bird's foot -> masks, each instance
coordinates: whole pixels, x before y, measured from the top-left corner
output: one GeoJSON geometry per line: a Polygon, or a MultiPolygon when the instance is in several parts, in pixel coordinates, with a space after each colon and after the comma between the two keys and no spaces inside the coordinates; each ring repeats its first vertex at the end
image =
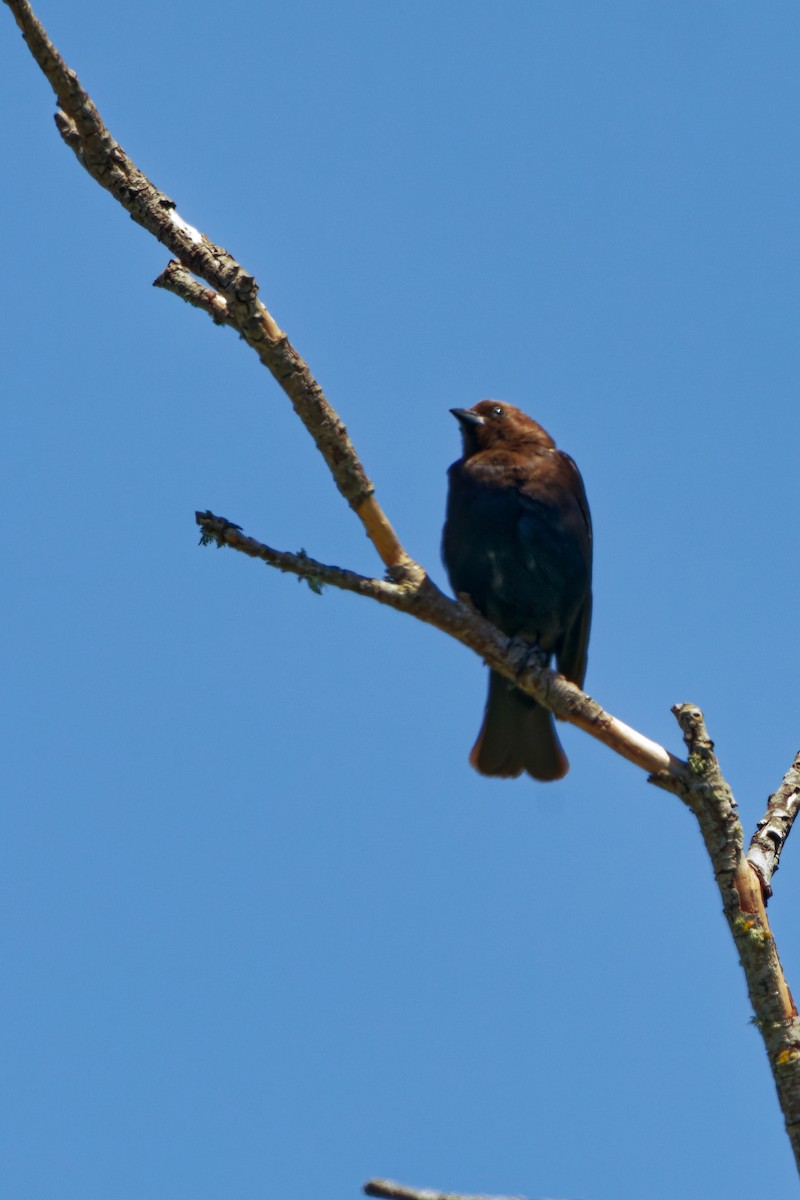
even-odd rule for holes
{"type": "Polygon", "coordinates": [[[521,646],[521,654],[518,654],[517,660],[516,679],[521,678],[530,667],[545,668],[549,665],[550,655],[537,643],[520,643],[518,639],[511,638],[508,645],[509,651],[521,646]]]}

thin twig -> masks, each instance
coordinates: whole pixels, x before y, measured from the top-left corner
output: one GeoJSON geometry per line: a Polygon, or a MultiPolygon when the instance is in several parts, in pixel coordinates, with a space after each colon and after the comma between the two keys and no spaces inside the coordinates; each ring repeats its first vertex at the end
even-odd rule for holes
{"type": "Polygon", "coordinates": [[[209,315],[215,323],[227,325],[236,329],[236,323],[231,314],[227,300],[213,289],[203,286],[177,260],[172,260],[161,274],[153,281],[153,286],[168,291],[209,315]]]}
{"type": "Polygon", "coordinates": [[[277,550],[242,533],[240,526],[209,512],[196,512],[195,519],[201,530],[201,544],[215,543],[218,547],[228,547],[305,580],[315,592],[320,592],[324,586],[331,586],[369,598],[398,609],[408,609],[408,592],[405,585],[368,577],[346,569],[322,563],[309,557],[304,551],[292,552],[277,550]]]}
{"type": "Polygon", "coordinates": [[[767,897],[771,896],[771,880],[778,868],[783,847],[800,809],[800,753],[799,751],[778,789],[769,798],[765,815],[759,822],[746,857],[761,879],[767,897]]]}

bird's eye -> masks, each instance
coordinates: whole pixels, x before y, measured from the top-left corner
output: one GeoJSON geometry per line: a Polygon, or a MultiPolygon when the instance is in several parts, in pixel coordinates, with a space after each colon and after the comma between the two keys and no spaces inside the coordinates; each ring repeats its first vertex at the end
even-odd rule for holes
{"type": "Polygon", "coordinates": [[[496,417],[504,417],[504,408],[499,405],[495,405],[492,409],[492,415],[496,417]]]}

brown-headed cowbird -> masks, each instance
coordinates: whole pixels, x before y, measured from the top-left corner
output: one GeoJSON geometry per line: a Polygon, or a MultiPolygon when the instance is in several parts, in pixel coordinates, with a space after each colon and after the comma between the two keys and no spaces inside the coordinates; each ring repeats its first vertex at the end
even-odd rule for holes
{"type": "MultiPolygon", "coordinates": [[[[554,656],[560,673],[581,687],[586,669],[591,610],[592,528],[583,482],[575,464],[537,423],[512,405],[485,399],[470,409],[451,409],[461,426],[464,456],[449,467],[449,488],[442,554],[454,592],[468,595],[475,607],[507,635],[519,637],[539,647],[548,661],[554,656]]],[[[569,764],[559,741],[551,714],[498,673],[491,671],[484,721],[469,760],[481,774],[513,778],[525,771],[538,780],[553,780],[565,776],[569,764]]]]}

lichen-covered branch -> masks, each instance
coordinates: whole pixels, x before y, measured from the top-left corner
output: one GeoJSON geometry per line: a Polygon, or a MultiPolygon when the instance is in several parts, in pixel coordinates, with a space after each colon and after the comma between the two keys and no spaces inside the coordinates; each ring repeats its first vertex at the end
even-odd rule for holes
{"type": "Polygon", "coordinates": [[[771,880],[778,868],[782,849],[800,809],[800,753],[799,751],[778,789],[769,799],[765,815],[759,822],[746,857],[761,879],[767,898],[771,893],[771,880]]]}
{"type": "Polygon", "coordinates": [[[689,703],[673,707],[688,751],[689,776],[665,775],[656,782],[681,796],[697,818],[722,899],[723,909],[743,967],[756,1025],[762,1034],[795,1158],[800,1167],[800,1020],[782,969],[767,916],[761,879],[743,853],[743,833],[732,791],[721,773],[701,710],[689,703]]]}
{"type": "Polygon", "coordinates": [[[162,192],[143,174],[107,129],[97,109],[73,70],[67,67],[26,0],[6,0],[32,54],[54,90],[61,110],[55,116],[60,134],[87,172],[127,210],[135,221],[166,246],[188,272],[206,281],[218,298],[215,302],[208,293],[205,307],[215,319],[225,311],[224,323],[232,325],[284,390],[318,447],[342,495],[358,514],[385,565],[399,576],[415,568],[375,498],[374,489],[353,447],[345,427],[305,363],[258,296],[257,280],[230,254],[180,217],[174,201],[162,192]]]}
{"type": "Polygon", "coordinates": [[[325,564],[309,557],[304,551],[290,552],[277,550],[244,534],[240,526],[209,512],[198,512],[194,515],[201,530],[200,542],[204,545],[213,543],[220,547],[228,547],[306,581],[314,592],[320,593],[324,586],[331,586],[368,597],[379,602],[401,610],[408,607],[408,589],[406,585],[368,577],[346,569],[325,564]]]}

